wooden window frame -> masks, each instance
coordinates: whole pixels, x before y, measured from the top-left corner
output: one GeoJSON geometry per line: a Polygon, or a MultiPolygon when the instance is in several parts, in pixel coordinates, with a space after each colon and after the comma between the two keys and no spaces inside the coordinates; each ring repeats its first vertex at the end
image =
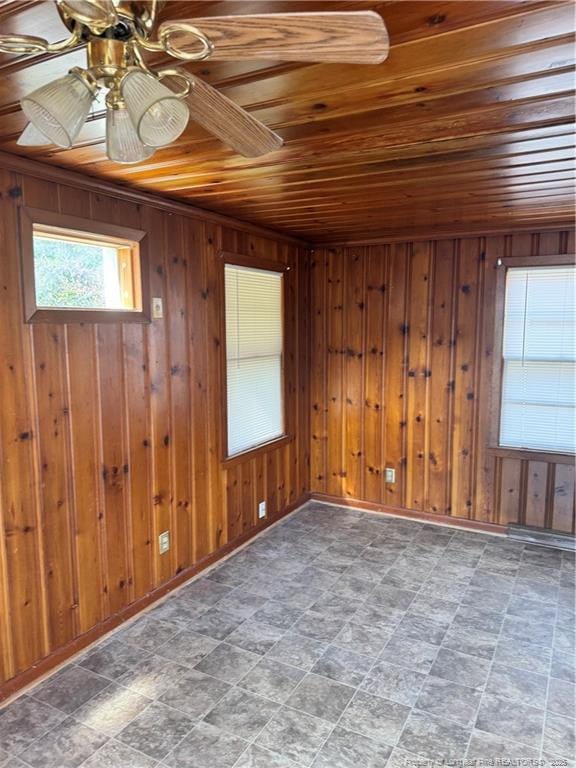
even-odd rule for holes
{"type": "Polygon", "coordinates": [[[267,260],[225,251],[220,251],[219,290],[221,296],[220,329],[222,342],[220,346],[221,353],[220,360],[222,374],[221,379],[221,461],[224,466],[231,466],[251,459],[290,442],[294,439],[289,427],[287,403],[288,399],[288,385],[286,371],[286,348],[288,337],[288,327],[285,301],[286,293],[286,280],[291,266],[272,260],[267,260]],[[282,406],[284,434],[275,439],[232,455],[228,451],[228,406],[227,383],[227,351],[225,285],[225,265],[234,265],[254,269],[279,273],[283,275],[281,296],[282,330],[283,335],[282,354],[282,406]]]}
{"type": "Polygon", "coordinates": [[[147,235],[146,231],[24,206],[20,208],[19,222],[23,294],[24,323],[87,323],[150,322],[150,283],[147,235]],[[36,298],[34,258],[34,225],[62,230],[100,242],[104,240],[114,244],[133,244],[122,257],[132,259],[130,287],[132,294],[140,297],[141,308],[121,310],[115,309],[42,308],[37,306],[36,298]]]}
{"type": "Polygon", "coordinates": [[[576,454],[563,452],[554,452],[523,448],[506,447],[499,444],[502,399],[503,359],[502,352],[504,333],[506,287],[506,276],[509,268],[536,267],[540,266],[547,267],[574,265],[576,260],[575,256],[571,254],[561,255],[550,255],[518,257],[502,257],[498,259],[497,269],[495,314],[494,323],[494,350],[492,376],[492,406],[490,410],[490,419],[488,451],[491,455],[503,458],[510,458],[549,462],[563,464],[574,464],[576,454]]]}

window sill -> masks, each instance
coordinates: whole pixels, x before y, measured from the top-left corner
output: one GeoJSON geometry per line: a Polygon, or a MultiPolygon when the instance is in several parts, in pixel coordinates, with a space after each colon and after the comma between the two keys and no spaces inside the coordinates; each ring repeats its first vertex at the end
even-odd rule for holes
{"type": "Polygon", "coordinates": [[[288,444],[294,440],[294,435],[284,435],[269,442],[247,450],[229,457],[222,459],[222,467],[227,468],[248,461],[258,456],[269,452],[288,444]]]}
{"type": "Polygon", "coordinates": [[[90,324],[113,323],[151,323],[150,317],[146,312],[137,310],[78,309],[47,308],[35,310],[30,316],[25,317],[25,323],[78,324],[76,323],[90,324]]]}
{"type": "Polygon", "coordinates": [[[550,463],[574,465],[575,461],[575,454],[548,452],[536,450],[495,446],[489,446],[486,450],[491,455],[503,458],[511,458],[519,460],[540,461],[550,463]]]}

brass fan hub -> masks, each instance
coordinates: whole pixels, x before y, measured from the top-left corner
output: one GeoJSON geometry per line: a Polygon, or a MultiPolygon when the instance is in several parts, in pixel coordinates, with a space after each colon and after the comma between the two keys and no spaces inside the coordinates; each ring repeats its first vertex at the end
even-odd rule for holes
{"type": "Polygon", "coordinates": [[[88,68],[93,76],[98,80],[102,80],[104,84],[108,85],[115,80],[119,71],[126,69],[130,65],[128,46],[125,42],[119,40],[104,38],[98,38],[94,37],[89,40],[87,46],[87,54],[88,68]]]}

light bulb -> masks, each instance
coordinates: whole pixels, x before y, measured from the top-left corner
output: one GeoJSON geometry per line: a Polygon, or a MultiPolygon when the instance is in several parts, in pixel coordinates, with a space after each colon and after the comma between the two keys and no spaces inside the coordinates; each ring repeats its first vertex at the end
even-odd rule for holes
{"type": "Polygon", "coordinates": [[[136,132],[129,113],[123,103],[119,103],[107,108],[106,127],[106,149],[108,158],[114,162],[127,164],[139,162],[153,155],[154,148],[143,145],[136,132]]]}
{"type": "Polygon", "coordinates": [[[64,77],[45,85],[22,99],[21,104],[23,112],[33,125],[56,145],[67,148],[71,147],[78,135],[89,113],[94,97],[94,91],[78,74],[70,73],[64,77]]]}
{"type": "Polygon", "coordinates": [[[121,86],[121,92],[139,137],[143,144],[153,147],[161,147],[169,144],[179,137],[185,129],[189,119],[189,110],[185,103],[170,90],[153,77],[142,72],[136,70],[129,73],[123,80],[121,86]]]}

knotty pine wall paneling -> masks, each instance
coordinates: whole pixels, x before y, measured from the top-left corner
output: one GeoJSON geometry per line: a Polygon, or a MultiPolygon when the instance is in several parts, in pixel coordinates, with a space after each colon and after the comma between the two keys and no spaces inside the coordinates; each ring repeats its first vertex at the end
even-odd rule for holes
{"type": "Polygon", "coordinates": [[[138,201],[116,188],[94,189],[93,182],[84,187],[77,177],[36,178],[29,164],[23,170],[0,168],[0,287],[0,685],[0,699],[60,661],[262,527],[257,518],[257,503],[266,498],[270,521],[297,505],[308,493],[308,284],[306,250],[291,240],[195,211],[145,197],[138,201]],[[147,231],[152,295],[163,297],[165,318],[148,323],[24,324],[19,249],[18,210],[21,204],[147,231]],[[289,318],[286,344],[287,408],[292,438],[288,443],[228,467],[221,462],[219,419],[222,391],[220,360],[222,298],[219,291],[220,249],[290,264],[286,274],[289,318]],[[171,531],[171,550],[163,556],[157,554],[158,533],[171,531]]]}
{"type": "Polygon", "coordinates": [[[501,256],[531,257],[575,253],[573,231],[546,232],[393,243],[316,249],[311,260],[311,378],[310,382],[311,490],[316,496],[448,521],[505,526],[510,522],[574,533],[575,470],[573,457],[490,449],[489,433],[491,408],[498,408],[492,385],[492,361],[499,351],[494,349],[497,263],[501,256]],[[396,471],[396,483],[386,483],[386,466],[396,471]]]}
{"type": "MultiPolygon", "coordinates": [[[[391,55],[381,66],[356,66],[340,63],[211,60],[197,69],[207,81],[282,136],[285,146],[260,158],[240,158],[192,120],[180,137],[160,153],[128,169],[105,158],[105,111],[96,111],[83,127],[78,140],[70,149],[18,146],[15,141],[27,122],[17,103],[25,95],[86,60],[82,48],[39,54],[32,58],[3,56],[0,62],[0,149],[123,184],[294,233],[311,242],[335,243],[353,239],[412,240],[417,236],[457,236],[461,233],[507,232],[511,228],[558,228],[573,220],[574,199],[574,8],[570,0],[452,0],[445,2],[366,0],[260,0],[245,4],[229,0],[171,0],[161,9],[162,21],[245,12],[334,11],[373,10],[383,17],[390,35],[391,55]]],[[[60,40],[64,29],[55,3],[25,0],[0,3],[1,30],[60,40]]],[[[149,66],[166,66],[162,55],[150,54],[149,66]]]]}

